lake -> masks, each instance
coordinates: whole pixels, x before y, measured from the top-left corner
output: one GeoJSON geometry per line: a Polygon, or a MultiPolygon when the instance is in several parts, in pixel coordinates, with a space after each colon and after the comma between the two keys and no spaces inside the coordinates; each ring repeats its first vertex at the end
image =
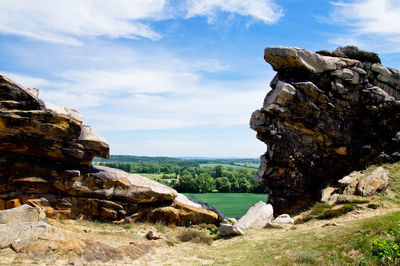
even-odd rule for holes
{"type": "Polygon", "coordinates": [[[255,203],[259,201],[267,201],[267,194],[243,193],[182,193],[185,195],[206,203],[214,207],[223,213],[226,217],[232,217],[243,216],[251,206],[255,203]]]}

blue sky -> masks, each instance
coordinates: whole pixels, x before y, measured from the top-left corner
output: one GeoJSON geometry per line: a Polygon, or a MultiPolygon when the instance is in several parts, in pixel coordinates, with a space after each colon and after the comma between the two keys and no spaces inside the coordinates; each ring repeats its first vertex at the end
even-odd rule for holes
{"type": "Polygon", "coordinates": [[[339,46],[352,45],[379,53],[384,65],[400,69],[400,2],[396,0],[322,1],[312,0],[170,0],[67,0],[0,0],[0,72],[25,86],[40,88],[40,99],[59,105],[78,109],[83,115],[85,124],[89,124],[109,142],[112,154],[123,154],[159,156],[256,157],[265,152],[265,144],[257,140],[247,124],[253,111],[260,108],[274,73],[263,59],[263,49],[268,46],[296,46],[314,51],[322,49],[332,50],[339,46]]]}

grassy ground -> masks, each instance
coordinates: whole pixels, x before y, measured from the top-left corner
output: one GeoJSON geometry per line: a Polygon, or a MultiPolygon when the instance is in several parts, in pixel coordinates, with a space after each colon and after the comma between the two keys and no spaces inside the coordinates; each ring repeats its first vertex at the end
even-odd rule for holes
{"type": "Polygon", "coordinates": [[[220,211],[226,216],[231,217],[243,216],[251,206],[255,203],[259,201],[267,201],[267,194],[243,193],[189,193],[183,193],[188,196],[196,199],[203,202],[207,203],[216,208],[220,211]]]}
{"type": "MultiPolygon", "coordinates": [[[[72,220],[51,221],[51,224],[69,231],[77,236],[94,239],[114,246],[125,245],[132,243],[151,245],[150,251],[136,260],[126,259],[119,261],[109,261],[105,265],[204,265],[208,264],[217,265],[377,265],[378,261],[371,254],[371,240],[376,236],[383,236],[392,229],[399,226],[400,218],[399,209],[383,208],[375,209],[365,208],[328,221],[314,220],[304,224],[289,225],[282,229],[249,229],[244,236],[224,239],[220,238],[213,240],[216,236],[210,234],[206,227],[198,226],[192,228],[178,227],[170,227],[145,223],[115,225],[106,223],[72,220]],[[144,237],[150,229],[160,235],[162,239],[149,241],[144,237]],[[331,226],[334,222],[339,226],[331,226]]],[[[0,250],[0,265],[20,264],[26,265],[43,263],[40,259],[32,257],[18,257],[14,254],[3,254],[0,250]]],[[[57,260],[54,265],[62,265],[67,264],[67,260],[57,260]]],[[[104,264],[100,261],[93,261],[92,265],[104,264]]]]}
{"type": "Polygon", "coordinates": [[[251,229],[246,231],[246,235],[229,239],[217,239],[211,245],[190,243],[181,243],[165,248],[160,248],[151,256],[144,256],[134,263],[138,265],[202,265],[206,264],[221,265],[337,265],[377,265],[377,260],[369,255],[371,248],[371,240],[374,236],[383,234],[393,227],[397,226],[400,221],[400,213],[397,212],[377,217],[373,216],[381,215],[392,210],[375,210],[365,209],[363,213],[359,213],[359,219],[354,219],[354,214],[348,214],[343,217],[334,219],[330,221],[315,221],[305,224],[289,226],[285,229],[251,229]],[[334,222],[344,225],[336,226],[328,226],[334,222]]]}

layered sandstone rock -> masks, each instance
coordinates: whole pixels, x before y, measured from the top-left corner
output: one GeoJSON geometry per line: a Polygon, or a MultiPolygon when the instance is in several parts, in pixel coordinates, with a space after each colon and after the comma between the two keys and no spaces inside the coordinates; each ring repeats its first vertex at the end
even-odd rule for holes
{"type": "Polygon", "coordinates": [[[99,166],[93,167],[91,163],[94,156],[109,158],[109,144],[89,126],[82,124],[82,117],[78,111],[41,101],[38,97],[38,90],[24,87],[0,75],[0,209],[18,207],[24,203],[44,209],[49,217],[68,218],[85,217],[91,219],[114,220],[136,217],[137,219],[181,225],[190,220],[193,224],[206,222],[215,223],[220,219],[216,211],[200,205],[191,207],[190,202],[180,203],[174,199],[179,195],[176,191],[166,186],[136,174],[130,174],[120,170],[99,166]]]}
{"type": "Polygon", "coordinates": [[[262,109],[253,112],[250,122],[251,128],[257,132],[257,138],[267,144],[267,152],[261,156],[261,165],[255,178],[269,188],[269,201],[273,204],[275,213],[292,213],[302,210],[320,199],[322,189],[330,184],[335,185],[337,180],[355,170],[360,170],[371,164],[386,160],[393,161],[399,159],[400,134],[400,71],[381,65],[379,57],[374,53],[363,51],[355,47],[340,47],[333,52],[323,51],[316,53],[293,47],[271,47],[265,49],[265,60],[278,72],[271,83],[272,90],[266,95],[262,109]]]}

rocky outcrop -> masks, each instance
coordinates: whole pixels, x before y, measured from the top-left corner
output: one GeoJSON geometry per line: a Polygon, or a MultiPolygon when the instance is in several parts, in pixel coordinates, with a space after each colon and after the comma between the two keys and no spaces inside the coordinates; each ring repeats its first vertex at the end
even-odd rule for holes
{"type": "Polygon", "coordinates": [[[120,170],[99,166],[94,167],[91,163],[94,156],[109,158],[109,144],[89,126],[82,124],[82,117],[78,111],[44,102],[38,98],[39,90],[24,87],[0,75],[0,209],[8,209],[27,204],[44,209],[48,217],[63,218],[71,218],[82,217],[90,219],[113,220],[134,219],[183,225],[189,220],[193,223],[215,223],[221,219],[213,208],[189,201],[181,203],[177,199],[178,193],[169,187],[135,174],[130,174],[120,170]]]}
{"type": "Polygon", "coordinates": [[[251,128],[257,132],[257,138],[267,144],[267,152],[261,156],[261,165],[255,177],[257,181],[266,185],[269,190],[269,201],[273,206],[276,213],[294,213],[304,209],[321,198],[321,191],[330,184],[335,184],[339,179],[355,170],[360,170],[373,163],[398,160],[400,143],[400,71],[381,65],[377,54],[360,50],[355,47],[348,46],[339,48],[332,52],[322,51],[315,53],[302,49],[291,47],[270,47],[265,49],[264,58],[278,72],[271,82],[272,90],[266,95],[262,109],[253,112],[250,122],[251,128]]]}
{"type": "Polygon", "coordinates": [[[376,194],[386,189],[389,185],[389,171],[382,167],[377,167],[376,169],[368,171],[355,171],[344,177],[340,179],[335,187],[329,186],[322,191],[321,203],[322,202],[332,205],[338,203],[343,203],[359,201],[365,201],[366,199],[361,197],[368,197],[376,194]]]}

